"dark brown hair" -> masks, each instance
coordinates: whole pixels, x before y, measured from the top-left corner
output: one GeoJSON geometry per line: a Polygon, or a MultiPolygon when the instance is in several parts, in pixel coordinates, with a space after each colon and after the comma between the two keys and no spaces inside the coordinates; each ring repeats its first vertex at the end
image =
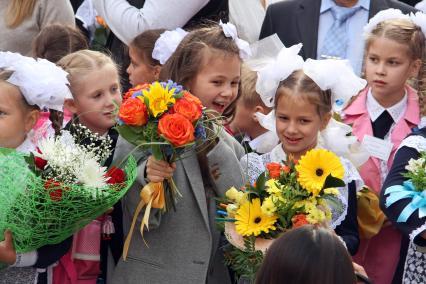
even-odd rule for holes
{"type": "Polygon", "coordinates": [[[55,63],[66,55],[79,50],[88,49],[88,43],[86,38],[81,31],[76,28],[70,26],[59,24],[52,24],[43,28],[33,41],[32,46],[32,53],[34,57],[43,58],[55,63]]]}
{"type": "MultiPolygon", "coordinates": [[[[176,50],[163,67],[160,74],[160,80],[172,80],[188,88],[188,84],[193,80],[203,67],[207,64],[206,51],[209,51],[217,56],[239,56],[239,49],[235,42],[232,38],[225,36],[221,27],[216,24],[214,24],[191,31],[182,41],[179,45],[176,50]]],[[[222,115],[228,118],[233,116],[235,109],[235,105],[236,99],[227,108],[222,115]]]]}
{"type": "Polygon", "coordinates": [[[261,267],[258,272],[256,280],[256,284],[342,284],[356,284],[356,279],[351,259],[343,243],[331,230],[312,225],[306,225],[287,232],[277,239],[268,250],[261,267]]]}
{"type": "Polygon", "coordinates": [[[364,54],[367,56],[369,48],[375,39],[383,37],[394,41],[400,44],[407,46],[408,52],[408,56],[413,60],[421,59],[422,63],[417,79],[417,83],[413,86],[418,90],[419,98],[419,104],[421,112],[421,115],[426,115],[426,59],[425,36],[419,26],[415,25],[412,21],[403,19],[392,19],[380,22],[368,35],[366,41],[364,54]]]}
{"type": "Polygon", "coordinates": [[[155,43],[159,38],[162,33],[166,31],[165,29],[154,29],[145,31],[137,36],[131,41],[130,45],[137,50],[140,56],[143,60],[145,62],[153,67],[159,65],[161,66],[160,62],[152,57],[152,53],[155,46],[155,43]]]}
{"type": "Polygon", "coordinates": [[[276,93],[275,104],[274,108],[276,109],[279,101],[282,97],[289,96],[300,96],[300,98],[304,99],[313,104],[317,107],[318,114],[322,117],[326,114],[331,112],[332,108],[331,95],[331,90],[323,90],[309,77],[301,70],[297,70],[292,73],[289,77],[284,80],[280,82],[276,93]]]}

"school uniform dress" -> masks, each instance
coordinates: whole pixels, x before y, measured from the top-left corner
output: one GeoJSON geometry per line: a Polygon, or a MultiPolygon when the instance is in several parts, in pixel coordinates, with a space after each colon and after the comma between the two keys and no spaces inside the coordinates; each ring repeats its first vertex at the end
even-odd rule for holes
{"type": "MultiPolygon", "coordinates": [[[[347,187],[339,188],[341,205],[343,209],[342,211],[338,210],[333,206],[330,206],[332,211],[333,219],[332,217],[331,227],[344,241],[348,250],[351,255],[355,254],[358,248],[359,242],[358,225],[356,215],[357,210],[356,201],[356,194],[357,190],[361,189],[363,185],[363,181],[355,168],[350,161],[344,158],[340,157],[340,159],[345,169],[344,181],[345,181],[347,187]]],[[[261,155],[254,153],[250,153],[242,157],[240,161],[241,166],[249,181],[253,184],[259,175],[266,171],[266,163],[275,162],[281,162],[287,158],[281,144],[278,144],[271,152],[261,155]]],[[[319,142],[316,148],[323,148],[319,142]]]]}
{"type": "Polygon", "coordinates": [[[407,245],[401,251],[401,259],[405,260],[398,271],[397,279],[399,279],[398,283],[405,283],[409,284],[422,283],[426,283],[426,240],[419,235],[426,229],[426,217],[420,218],[417,210],[410,216],[406,222],[397,222],[397,220],[403,210],[412,200],[412,198],[401,199],[388,207],[386,205],[386,200],[388,196],[384,193],[387,188],[396,185],[402,185],[406,179],[403,175],[407,170],[405,169],[410,159],[418,159],[420,156],[420,151],[426,151],[426,128],[414,132],[413,134],[404,139],[396,153],[394,161],[391,169],[382,188],[380,202],[381,208],[392,223],[407,239],[407,245]]]}
{"type": "MultiPolygon", "coordinates": [[[[384,161],[372,156],[360,167],[360,173],[366,185],[379,195],[385,178],[392,165],[395,153],[402,141],[420,121],[419,114],[418,96],[416,91],[410,87],[406,85],[406,93],[403,99],[391,108],[383,109],[373,97],[369,87],[361,92],[351,105],[344,110],[344,122],[352,125],[353,133],[361,143],[366,135],[375,136],[380,136],[379,132],[385,128],[389,130],[381,138],[393,144],[388,160],[384,161]],[[384,115],[386,110],[388,119],[385,125],[378,123],[384,115]]],[[[379,284],[386,284],[391,283],[400,257],[401,235],[395,227],[391,226],[384,226],[377,235],[369,239],[362,239],[358,253],[354,258],[354,261],[363,266],[369,277],[379,284]]]]}
{"type": "MultiPolygon", "coordinates": [[[[149,231],[144,232],[145,243],[138,229],[144,212],[139,213],[126,261],[121,258],[114,270],[110,283],[183,283],[230,283],[229,273],[224,263],[223,252],[219,249],[220,233],[216,228],[215,221],[215,197],[223,197],[226,191],[232,186],[240,187],[244,184],[243,176],[239,164],[239,158],[244,154],[244,150],[232,136],[221,129],[218,143],[205,156],[207,161],[206,168],[201,165],[194,149],[185,154],[183,159],[176,161],[176,169],[172,178],[183,197],[177,199],[176,210],[170,209],[165,213],[161,213],[157,208],[151,211],[149,223],[149,231]],[[213,177],[210,172],[217,168],[219,174],[213,177]]],[[[124,234],[128,235],[133,215],[140,199],[140,190],[146,183],[144,176],[147,157],[140,159],[137,181],[122,200],[124,234]]],[[[125,141],[118,141],[116,151],[116,159],[120,161],[130,153],[134,147],[125,141]]]]}

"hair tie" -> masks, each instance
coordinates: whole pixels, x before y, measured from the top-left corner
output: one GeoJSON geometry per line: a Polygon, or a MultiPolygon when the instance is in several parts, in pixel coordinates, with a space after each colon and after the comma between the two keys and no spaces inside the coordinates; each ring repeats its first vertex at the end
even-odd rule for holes
{"type": "Polygon", "coordinates": [[[163,66],[175,51],[177,47],[183,39],[188,33],[184,30],[180,28],[176,29],[171,31],[166,31],[162,33],[155,43],[155,45],[152,54],[152,58],[158,60],[163,66]]]}
{"type": "Polygon", "coordinates": [[[221,26],[225,36],[227,37],[231,37],[234,41],[238,47],[240,51],[240,58],[244,60],[250,57],[251,55],[251,50],[248,42],[245,41],[239,38],[238,37],[236,26],[231,23],[223,23],[220,19],[219,25],[221,26]]]}
{"type": "Polygon", "coordinates": [[[69,83],[67,79],[68,73],[59,67],[47,60],[43,59],[36,59],[24,56],[17,53],[7,52],[0,52],[0,68],[9,71],[13,71],[11,77],[6,81],[18,87],[29,105],[36,105],[41,109],[47,108],[59,111],[63,111],[63,107],[65,99],[71,99],[72,95],[68,87],[69,83]]]}

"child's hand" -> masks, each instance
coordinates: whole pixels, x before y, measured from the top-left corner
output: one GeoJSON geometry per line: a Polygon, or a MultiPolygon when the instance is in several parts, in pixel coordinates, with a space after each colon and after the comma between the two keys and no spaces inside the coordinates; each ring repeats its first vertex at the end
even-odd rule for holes
{"type": "Polygon", "coordinates": [[[10,265],[14,264],[16,261],[16,252],[14,248],[13,242],[12,233],[9,229],[4,232],[4,241],[0,242],[0,262],[10,265]]]}
{"type": "Polygon", "coordinates": [[[162,160],[157,160],[151,155],[148,159],[146,167],[146,172],[148,180],[152,182],[162,182],[165,180],[163,179],[171,178],[176,168],[176,164],[174,163],[170,164],[162,160]]]}

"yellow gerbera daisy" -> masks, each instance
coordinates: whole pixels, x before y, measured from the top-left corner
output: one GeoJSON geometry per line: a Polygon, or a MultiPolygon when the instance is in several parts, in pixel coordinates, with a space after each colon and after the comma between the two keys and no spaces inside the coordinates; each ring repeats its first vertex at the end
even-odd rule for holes
{"type": "Polygon", "coordinates": [[[235,215],[236,222],[235,220],[236,229],[237,233],[243,236],[257,236],[263,232],[267,233],[271,230],[272,231],[277,229],[274,225],[278,217],[275,215],[269,216],[263,213],[261,209],[261,203],[259,198],[255,198],[251,202],[247,202],[240,206],[235,215]]]}
{"type": "Polygon", "coordinates": [[[298,181],[307,191],[312,193],[314,196],[318,195],[324,184],[326,177],[331,174],[335,178],[343,179],[344,173],[344,168],[339,158],[333,153],[327,150],[323,149],[314,149],[309,151],[303,156],[301,158],[296,166],[296,169],[298,173],[298,181]]]}
{"type": "Polygon", "coordinates": [[[142,100],[147,99],[149,103],[148,104],[148,108],[151,114],[155,117],[164,112],[168,110],[168,106],[175,103],[175,99],[173,96],[175,91],[175,87],[169,90],[169,86],[164,87],[158,82],[154,82],[149,89],[142,90],[144,98],[141,97],[142,100]]]}

